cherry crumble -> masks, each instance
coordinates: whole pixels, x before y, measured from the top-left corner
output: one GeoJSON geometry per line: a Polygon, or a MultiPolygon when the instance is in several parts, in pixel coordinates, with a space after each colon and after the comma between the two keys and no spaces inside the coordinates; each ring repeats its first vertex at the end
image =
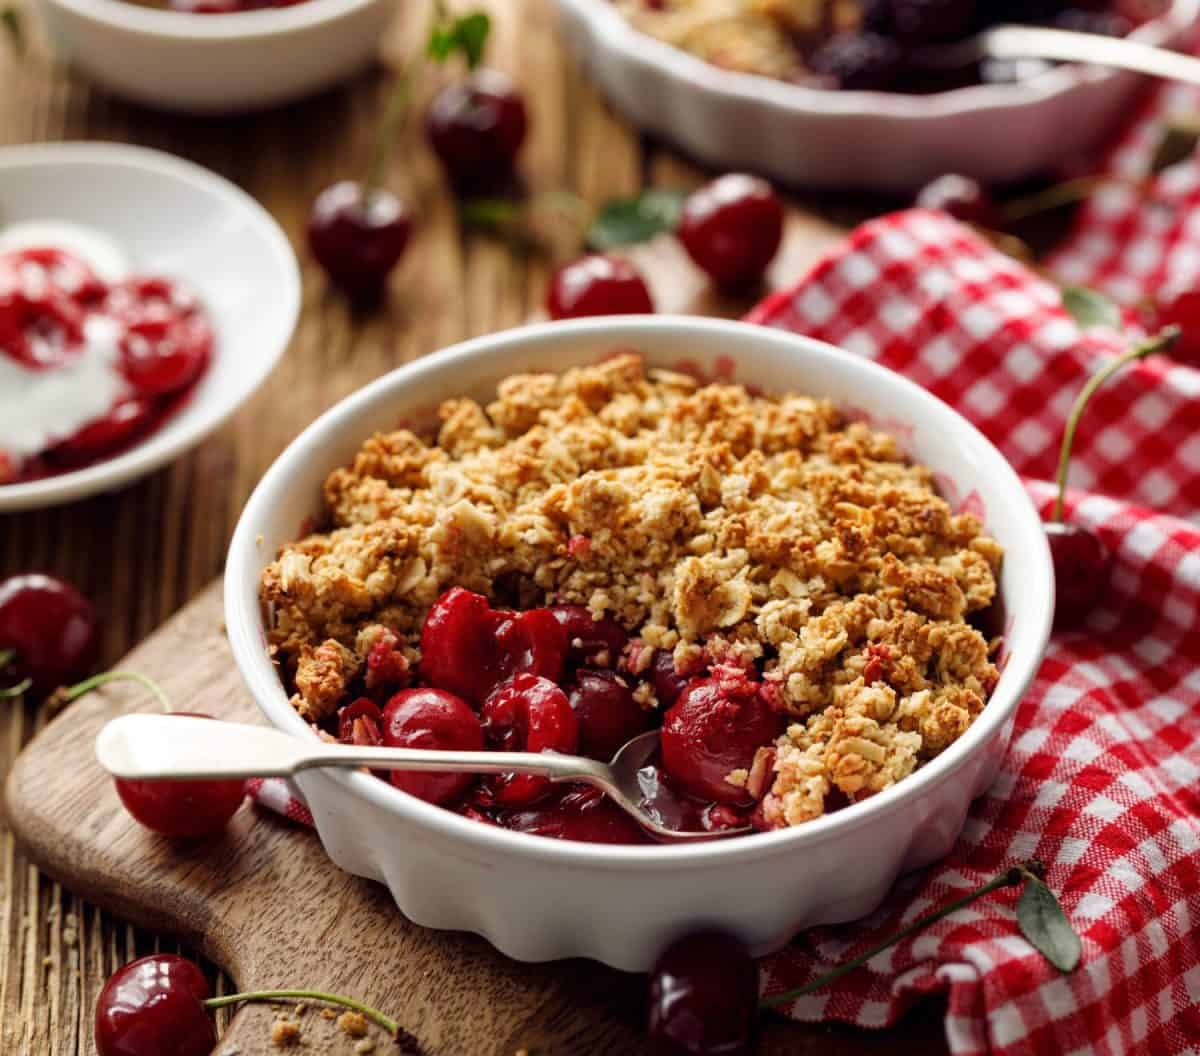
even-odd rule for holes
{"type": "MultiPolygon", "coordinates": [[[[972,515],[954,513],[933,487],[931,471],[904,458],[893,437],[844,418],[829,402],[794,394],[771,397],[645,367],[638,354],[623,352],[593,367],[508,377],[489,406],[458,398],[440,406],[440,427],[424,436],[403,428],[368,439],[351,464],[327,477],[322,529],[284,548],[263,573],[259,592],[269,618],[269,647],[300,715],[333,740],[401,746],[581,753],[604,759],[637,733],[662,725],[661,753],[641,774],[646,803],[669,825],[701,830],[796,825],[889,788],[954,742],[980,713],[998,676],[992,643],[972,624],[993,602],[1002,553],[972,515]]],[[[526,775],[396,774],[389,778],[401,789],[477,820],[549,836],[607,842],[643,842],[641,829],[597,792],[526,775]]]]}

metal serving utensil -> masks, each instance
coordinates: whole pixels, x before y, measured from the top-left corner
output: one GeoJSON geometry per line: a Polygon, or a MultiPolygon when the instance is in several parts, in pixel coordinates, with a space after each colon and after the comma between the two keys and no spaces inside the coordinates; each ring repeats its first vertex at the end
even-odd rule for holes
{"type": "Polygon", "coordinates": [[[136,780],[204,780],[258,777],[289,777],[310,768],[335,767],[419,771],[459,771],[480,774],[515,772],[544,776],[555,782],[581,782],[600,789],[650,833],[661,840],[677,842],[715,839],[747,832],[749,826],[714,832],[692,832],[669,828],[643,806],[637,772],[647,764],[659,746],[658,730],[651,730],[622,745],[609,764],[583,757],[553,753],[452,751],[347,745],[297,737],[269,727],[166,714],[134,714],[112,719],[96,738],[96,755],[101,765],[115,777],[136,780]]]}
{"type": "Polygon", "coordinates": [[[1129,39],[1061,29],[1006,24],[993,27],[958,43],[923,48],[914,56],[917,64],[931,68],[958,68],[983,58],[1010,59],[1040,59],[1086,63],[1122,69],[1167,79],[1200,84],[1200,59],[1129,39]]]}

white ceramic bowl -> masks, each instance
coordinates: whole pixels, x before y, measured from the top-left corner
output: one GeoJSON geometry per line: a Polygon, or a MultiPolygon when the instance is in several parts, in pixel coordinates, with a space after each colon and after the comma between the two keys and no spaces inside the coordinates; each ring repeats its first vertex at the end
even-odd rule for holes
{"type": "Polygon", "coordinates": [[[63,222],[91,229],[127,257],[133,270],[181,279],[197,291],[212,318],[217,338],[214,359],[185,402],[144,440],[118,456],[72,472],[27,483],[0,485],[0,513],[54,505],[128,483],[178,456],[219,426],[266,378],[288,345],[300,308],[300,272],[288,240],[273,219],[251,197],[221,177],[194,164],[161,152],[121,145],[73,143],[0,148],[0,226],[33,221],[63,222]]]}
{"type": "MultiPolygon", "coordinates": [[[[1126,111],[1143,79],[1135,74],[1082,66],[1061,66],[1018,84],[973,86],[930,95],[816,89],[722,69],[633,28],[609,0],[559,0],[563,31],[606,97],[634,124],[676,144],[701,161],[718,168],[754,170],[791,185],[907,192],[946,172],[961,172],[992,184],[1025,178],[1097,144],[1126,111]]],[[[1173,0],[1167,14],[1138,28],[1133,38],[1156,45],[1180,46],[1200,15],[1200,0],[1173,0]]]]}
{"type": "Polygon", "coordinates": [[[793,829],[687,846],[611,846],[553,840],[480,824],[406,795],[384,782],[361,773],[307,772],[299,780],[327,852],[342,868],[387,884],[406,917],[426,926],[480,932],[505,954],[524,961],[586,956],[625,970],[645,970],[668,941],[698,922],[716,922],[745,936],[759,954],[778,948],[803,927],[858,918],[878,905],[900,872],[944,856],[961,830],[968,804],[992,781],[1008,742],[1016,705],[1039,665],[1053,614],[1053,571],[1042,526],[1015,473],[986,439],[949,407],[901,376],[828,345],[768,328],[696,317],[636,316],[528,326],[463,343],[388,374],[326,412],[291,444],[265,475],[243,511],[229,551],[225,584],[226,625],[238,667],[269,722],[298,736],[314,736],[292,709],[267,654],[257,589],[260,570],[319,506],[321,484],[329,470],[347,462],[372,430],[392,428],[402,416],[422,419],[444,398],[466,394],[488,400],[499,380],[519,370],[564,368],[597,360],[617,346],[640,349],[651,364],[672,365],[685,357],[707,371],[732,356],[736,380],[829,397],[888,424],[912,427],[907,446],[915,458],[932,466],[961,497],[975,492],[986,510],[988,528],[1006,549],[1001,588],[1008,611],[1010,657],[991,699],[967,734],[937,759],[890,790],[864,803],[793,829]]]}
{"type": "Polygon", "coordinates": [[[389,0],[306,0],[293,6],[222,15],[189,14],[150,8],[118,0],[43,0],[42,7],[52,36],[59,48],[78,69],[118,96],[153,107],[199,113],[226,113],[269,107],[315,93],[364,69],[375,57],[381,36],[396,9],[389,0]]]}

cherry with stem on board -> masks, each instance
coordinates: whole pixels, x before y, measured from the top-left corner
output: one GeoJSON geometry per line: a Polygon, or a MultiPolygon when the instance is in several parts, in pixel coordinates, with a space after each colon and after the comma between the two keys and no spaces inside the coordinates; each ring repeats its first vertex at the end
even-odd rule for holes
{"type": "MultiPolygon", "coordinates": [[[[241,780],[201,780],[197,781],[135,780],[116,778],[114,782],[119,797],[128,812],[147,829],[173,839],[192,839],[212,835],[223,829],[245,800],[246,783],[241,780]]],[[[106,684],[132,680],[150,691],[167,714],[198,718],[212,718],[204,713],[173,711],[165,693],[157,683],[139,672],[116,670],[95,675],[75,685],[58,690],[51,699],[52,706],[61,707],[106,684]]]]}
{"type": "Polygon", "coordinates": [[[1056,478],[1057,494],[1051,518],[1045,525],[1055,573],[1056,593],[1055,628],[1061,630],[1079,627],[1099,602],[1107,584],[1111,555],[1096,533],[1085,527],[1064,520],[1065,495],[1071,453],[1080,421],[1093,394],[1111,377],[1130,363],[1152,354],[1168,352],[1179,338],[1181,330],[1174,326],[1138,343],[1097,371],[1087,382],[1077,398],[1068,417],[1061,445],[1056,478]]]}
{"type": "Polygon", "coordinates": [[[379,1010],[352,998],[313,989],[287,989],[244,992],[213,998],[200,966],[180,955],[159,953],[144,957],[123,966],[108,979],[97,1000],[94,1022],[95,1042],[99,1056],[208,1056],[218,1042],[212,1012],[219,1008],[250,1002],[311,1001],[344,1008],[383,1029],[402,1053],[419,1054],[421,1050],[415,1036],[379,1010]]]}
{"type": "Polygon", "coordinates": [[[0,699],[15,698],[30,690],[43,694],[86,673],[95,660],[98,648],[98,621],[94,607],[76,588],[61,579],[40,573],[26,573],[12,576],[0,582],[0,699]]]}

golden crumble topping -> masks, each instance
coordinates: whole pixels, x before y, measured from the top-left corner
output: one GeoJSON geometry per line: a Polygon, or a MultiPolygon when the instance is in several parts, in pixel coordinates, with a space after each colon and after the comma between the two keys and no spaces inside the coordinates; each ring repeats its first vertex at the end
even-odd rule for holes
{"type": "MultiPolygon", "coordinates": [[[[970,514],[955,514],[935,492],[929,469],[908,462],[891,436],[843,418],[831,403],[796,394],[767,397],[733,384],[701,385],[688,376],[645,368],[638,355],[625,352],[593,367],[507,378],[488,407],[462,398],[442,404],[440,429],[425,438],[405,429],[368,439],[350,466],[332,472],[326,482],[327,528],[286,547],[262,573],[261,596],[270,614],[269,642],[302,715],[315,723],[332,716],[381,647],[406,671],[419,663],[419,631],[430,605],[453,585],[523,608],[552,603],[580,604],[615,619],[636,635],[621,665],[634,676],[645,671],[655,650],[672,650],[679,672],[704,661],[756,669],[772,706],[791,717],[786,734],[735,782],[760,792],[763,818],[770,825],[796,824],[892,785],[961,736],[982,708],[997,677],[986,639],[966,619],[993,602],[1002,551],[970,514]]],[[[655,704],[649,681],[637,686],[638,701],[655,704]]]]}

